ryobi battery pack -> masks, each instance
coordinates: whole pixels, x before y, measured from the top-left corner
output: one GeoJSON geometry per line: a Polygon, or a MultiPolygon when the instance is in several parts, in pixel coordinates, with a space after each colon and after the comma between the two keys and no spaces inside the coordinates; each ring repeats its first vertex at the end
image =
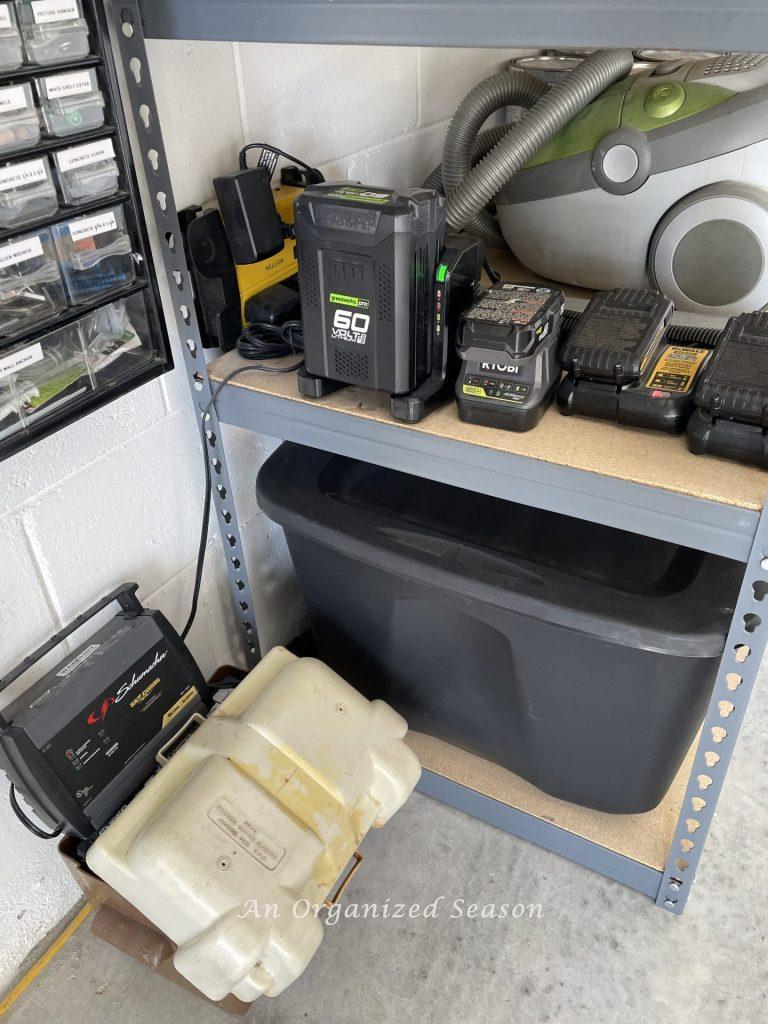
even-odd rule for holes
{"type": "Polygon", "coordinates": [[[165,617],[159,611],[143,608],[136,595],[137,583],[124,583],[50,639],[0,681],[0,693],[90,619],[117,600],[122,610],[0,711],[0,766],[11,782],[11,805],[24,824],[43,839],[49,836],[28,819],[17,803],[17,791],[56,835],[63,832],[87,839],[93,836],[143,784],[157,766],[156,757],[194,716],[206,713],[210,705],[206,683],[187,648],[165,617]]]}

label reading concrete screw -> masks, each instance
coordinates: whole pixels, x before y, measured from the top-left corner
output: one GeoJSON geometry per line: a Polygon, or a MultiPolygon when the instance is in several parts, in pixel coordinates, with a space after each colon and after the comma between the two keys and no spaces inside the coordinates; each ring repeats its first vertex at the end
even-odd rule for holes
{"type": "Polygon", "coordinates": [[[114,159],[115,155],[112,139],[105,139],[90,143],[65,150],[56,154],[56,160],[60,171],[65,173],[83,166],[110,159],[114,159]]]}
{"type": "Polygon", "coordinates": [[[285,856],[286,850],[273,836],[252,820],[228,798],[222,796],[208,812],[208,818],[240,847],[269,871],[275,870],[285,856]]]}
{"type": "Polygon", "coordinates": [[[95,236],[104,232],[117,230],[117,223],[114,211],[109,211],[98,215],[73,222],[68,225],[71,238],[73,242],[78,242],[85,238],[95,236]]]}

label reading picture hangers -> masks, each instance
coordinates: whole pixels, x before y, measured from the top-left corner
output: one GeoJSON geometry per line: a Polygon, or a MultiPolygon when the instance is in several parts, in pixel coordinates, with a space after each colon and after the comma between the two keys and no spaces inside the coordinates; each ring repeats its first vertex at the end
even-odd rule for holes
{"type": "Polygon", "coordinates": [[[32,0],[31,6],[35,23],[42,24],[78,19],[80,15],[76,0],[32,0]]]}
{"type": "Polygon", "coordinates": [[[103,213],[74,222],[69,224],[69,230],[72,241],[77,242],[85,238],[92,237],[105,232],[117,230],[117,223],[114,211],[103,213]]]}
{"type": "Polygon", "coordinates": [[[59,170],[64,173],[94,163],[115,158],[115,152],[112,140],[108,138],[59,152],[56,156],[59,170]]]}
{"type": "Polygon", "coordinates": [[[47,98],[51,99],[89,93],[93,93],[93,84],[90,70],[76,72],[47,77],[43,80],[47,98]]]}

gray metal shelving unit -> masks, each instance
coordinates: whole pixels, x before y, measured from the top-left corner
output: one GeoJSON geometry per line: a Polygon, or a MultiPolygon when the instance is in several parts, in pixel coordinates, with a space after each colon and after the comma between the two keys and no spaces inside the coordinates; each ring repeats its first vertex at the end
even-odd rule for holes
{"type": "MultiPolygon", "coordinates": [[[[768,589],[768,520],[762,497],[739,501],[687,493],[662,481],[622,479],[620,474],[597,472],[471,441],[450,432],[430,430],[429,419],[415,429],[329,403],[312,404],[274,387],[247,385],[242,374],[231,386],[224,386],[204,422],[206,452],[214,472],[214,506],[222,535],[236,608],[251,662],[259,658],[251,597],[219,423],[224,422],[463,487],[714,552],[744,562],[745,575],[664,867],[656,868],[430,771],[425,771],[421,791],[634,887],[674,914],[683,912],[768,637],[762,600],[768,589]]],[[[719,0],[679,1],[673,8],[662,0],[572,0],[568,3],[397,2],[343,2],[155,0],[142,6],[143,27],[137,0],[106,0],[121,58],[138,139],[137,163],[142,163],[150,191],[194,403],[201,417],[212,399],[212,381],[200,339],[144,45],[144,36],[186,38],[482,45],[560,43],[595,45],[655,45],[753,50],[756,39],[768,39],[768,7],[757,0],[721,7],[719,0]],[[557,21],[547,16],[557,8],[557,21]]],[[[238,358],[230,353],[211,370],[221,381],[238,358]]]]}

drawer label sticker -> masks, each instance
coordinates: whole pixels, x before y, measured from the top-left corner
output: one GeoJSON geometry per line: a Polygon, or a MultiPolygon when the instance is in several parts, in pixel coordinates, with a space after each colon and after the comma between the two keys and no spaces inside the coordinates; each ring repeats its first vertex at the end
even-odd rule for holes
{"type": "Polygon", "coordinates": [[[32,0],[32,10],[34,21],[38,24],[43,24],[76,19],[80,16],[76,0],[32,0]]]}
{"type": "Polygon", "coordinates": [[[0,169],[0,192],[46,180],[48,175],[44,159],[36,159],[0,169]]]}
{"type": "Polygon", "coordinates": [[[6,356],[0,359],[0,378],[3,378],[24,368],[40,361],[44,358],[41,343],[36,343],[21,350],[6,356]]]}
{"type": "Polygon", "coordinates": [[[2,3],[0,6],[0,29],[8,29],[13,27],[12,25],[11,16],[8,3],[2,3]]]}
{"type": "Polygon", "coordinates": [[[28,108],[29,104],[29,98],[24,86],[19,85],[0,89],[0,114],[28,108]]]}
{"type": "Polygon", "coordinates": [[[34,236],[29,238],[0,247],[0,269],[32,259],[43,255],[43,248],[40,236],[34,236]]]}
{"type": "Polygon", "coordinates": [[[277,840],[226,797],[221,797],[208,812],[208,818],[216,825],[240,847],[269,871],[275,870],[284,858],[286,850],[277,840]]]}
{"type": "Polygon", "coordinates": [[[85,238],[91,237],[109,231],[117,230],[117,222],[113,210],[69,224],[69,231],[73,242],[78,242],[85,238]]]}
{"type": "Polygon", "coordinates": [[[67,172],[97,162],[115,158],[115,150],[111,139],[106,139],[65,150],[57,154],[58,165],[61,172],[67,172]]]}
{"type": "Polygon", "coordinates": [[[51,99],[87,93],[91,93],[94,89],[90,71],[85,71],[46,77],[44,80],[46,96],[51,99]]]}

